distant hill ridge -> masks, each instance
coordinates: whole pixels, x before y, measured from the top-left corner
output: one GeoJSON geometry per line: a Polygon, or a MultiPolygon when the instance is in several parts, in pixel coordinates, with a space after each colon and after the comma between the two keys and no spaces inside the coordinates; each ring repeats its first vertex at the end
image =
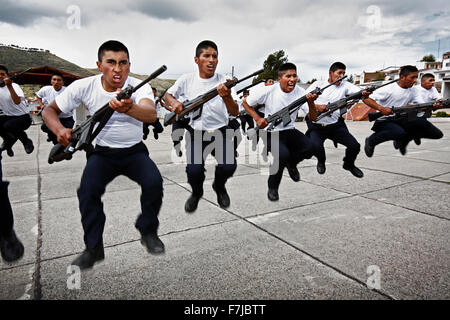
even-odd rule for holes
{"type": "Polygon", "coordinates": [[[32,67],[47,66],[71,73],[81,77],[91,76],[93,74],[87,70],[61,58],[47,51],[34,51],[37,50],[42,50],[44,49],[29,48],[28,50],[24,48],[16,48],[9,46],[0,46],[0,64],[7,66],[8,70],[11,72],[22,70],[32,67]]]}
{"type": "MultiPolygon", "coordinates": [[[[75,64],[61,58],[53,54],[48,50],[36,48],[26,48],[13,45],[8,45],[0,44],[0,64],[6,66],[10,72],[24,70],[31,67],[48,66],[82,77],[91,76],[100,73],[96,68],[90,69],[83,68],[75,64]]],[[[158,79],[151,81],[151,85],[158,90],[158,94],[172,85],[176,80],[158,79]]],[[[130,73],[130,75],[139,79],[144,79],[148,76],[130,73]]]]}

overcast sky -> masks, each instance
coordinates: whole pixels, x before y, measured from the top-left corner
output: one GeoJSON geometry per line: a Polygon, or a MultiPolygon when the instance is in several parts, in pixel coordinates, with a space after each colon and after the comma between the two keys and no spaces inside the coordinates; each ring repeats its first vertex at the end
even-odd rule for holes
{"type": "Polygon", "coordinates": [[[329,1],[273,0],[140,0],[136,1],[114,0],[103,1],[69,0],[54,1],[46,0],[0,0],[0,43],[48,49],[58,56],[86,68],[94,68],[98,46],[109,38],[121,41],[129,48],[132,73],[149,74],[162,64],[167,65],[168,71],[161,77],[176,79],[180,74],[197,70],[193,58],[196,45],[202,40],[208,39],[216,42],[219,48],[219,59],[218,72],[230,74],[233,65],[236,77],[242,77],[262,67],[262,63],[269,54],[281,49],[285,51],[289,60],[297,65],[300,78],[305,81],[315,78],[326,78],[329,65],[335,61],[343,61],[347,66],[347,73],[358,73],[378,70],[384,67],[414,64],[425,55],[431,53],[436,56],[438,52],[438,40],[440,40],[440,54],[450,50],[450,8],[447,0],[411,1],[388,0],[368,1],[329,1]]]}

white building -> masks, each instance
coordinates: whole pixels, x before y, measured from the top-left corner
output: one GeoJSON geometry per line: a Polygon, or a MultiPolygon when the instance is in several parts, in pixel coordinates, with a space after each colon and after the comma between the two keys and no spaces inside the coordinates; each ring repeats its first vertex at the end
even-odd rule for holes
{"type": "Polygon", "coordinates": [[[442,65],[442,69],[439,70],[434,73],[435,75],[435,81],[437,82],[441,82],[441,95],[442,95],[444,99],[450,99],[450,51],[443,54],[442,65]]]}

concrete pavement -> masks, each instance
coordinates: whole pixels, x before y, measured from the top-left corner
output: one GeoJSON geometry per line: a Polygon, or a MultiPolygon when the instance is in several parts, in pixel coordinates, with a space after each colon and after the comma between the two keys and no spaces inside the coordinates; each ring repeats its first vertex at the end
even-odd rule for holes
{"type": "MultiPolygon", "coordinates": [[[[164,178],[164,198],[160,216],[160,236],[166,246],[166,254],[152,257],[142,246],[134,222],[140,210],[140,188],[126,177],[119,177],[109,185],[103,199],[107,218],[104,234],[105,260],[78,277],[68,269],[69,263],[84,250],[83,236],[76,194],[85,161],[85,152],[77,152],[72,160],[48,165],[47,158],[51,145],[36,125],[27,130],[36,147],[32,155],[26,155],[19,142],[15,147],[15,157],[2,156],[4,179],[11,181],[9,193],[15,217],[15,230],[25,246],[25,256],[13,265],[0,262],[0,299],[310,299],[450,299],[450,214],[448,198],[450,191],[450,121],[432,120],[444,133],[444,138],[436,141],[423,140],[421,145],[410,144],[407,155],[402,157],[390,142],[377,146],[373,158],[367,158],[362,150],[356,163],[364,172],[365,178],[359,179],[342,169],[343,145],[335,149],[330,140],[326,142],[327,170],[325,175],[316,174],[315,159],[303,161],[299,166],[302,181],[294,183],[286,172],[281,184],[279,202],[270,202],[267,198],[267,169],[251,159],[241,145],[238,169],[227,185],[232,204],[226,211],[217,205],[215,194],[211,187],[214,175],[214,159],[207,167],[204,196],[194,214],[186,214],[183,208],[189,193],[184,164],[172,154],[172,143],[167,129],[156,142],[151,135],[146,143],[164,178]]],[[[371,134],[369,122],[347,122],[349,128],[363,147],[365,137],[371,134]]],[[[305,123],[295,123],[305,133],[305,123]]]]}

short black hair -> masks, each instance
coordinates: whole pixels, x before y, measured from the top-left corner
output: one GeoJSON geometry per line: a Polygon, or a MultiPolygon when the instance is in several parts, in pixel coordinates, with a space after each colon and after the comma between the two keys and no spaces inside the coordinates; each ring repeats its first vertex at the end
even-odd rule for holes
{"type": "Polygon", "coordinates": [[[63,79],[64,79],[62,73],[58,71],[54,71],[53,73],[52,71],[52,78],[54,76],[58,76],[62,78],[63,79]]]}
{"type": "Polygon", "coordinates": [[[405,65],[400,68],[400,72],[399,75],[401,76],[405,76],[405,77],[412,73],[417,72],[418,72],[418,70],[416,66],[409,65],[405,65]]]}
{"type": "Polygon", "coordinates": [[[7,67],[3,65],[0,65],[0,70],[4,70],[6,73],[7,75],[9,73],[7,67]]]}
{"type": "Polygon", "coordinates": [[[335,72],[337,70],[341,69],[346,70],[346,65],[344,63],[340,62],[334,62],[330,67],[329,71],[331,72],[335,72]]]}
{"type": "Polygon", "coordinates": [[[421,80],[425,80],[429,78],[435,78],[435,77],[434,75],[430,73],[425,73],[427,74],[422,75],[421,80]]]}
{"type": "Polygon", "coordinates": [[[278,69],[278,77],[281,77],[285,72],[285,71],[289,70],[293,70],[297,71],[297,67],[293,63],[287,62],[288,63],[283,63],[278,69]]]}
{"type": "Polygon", "coordinates": [[[199,58],[203,50],[205,50],[209,48],[213,48],[218,54],[218,49],[216,44],[212,41],[208,40],[203,40],[205,41],[202,41],[197,45],[195,54],[197,58],[199,58]]]}
{"type": "Polygon", "coordinates": [[[122,43],[118,41],[114,40],[109,40],[104,43],[99,47],[98,52],[98,61],[101,62],[105,51],[124,52],[127,54],[128,60],[129,58],[129,53],[127,47],[122,43]]]}

